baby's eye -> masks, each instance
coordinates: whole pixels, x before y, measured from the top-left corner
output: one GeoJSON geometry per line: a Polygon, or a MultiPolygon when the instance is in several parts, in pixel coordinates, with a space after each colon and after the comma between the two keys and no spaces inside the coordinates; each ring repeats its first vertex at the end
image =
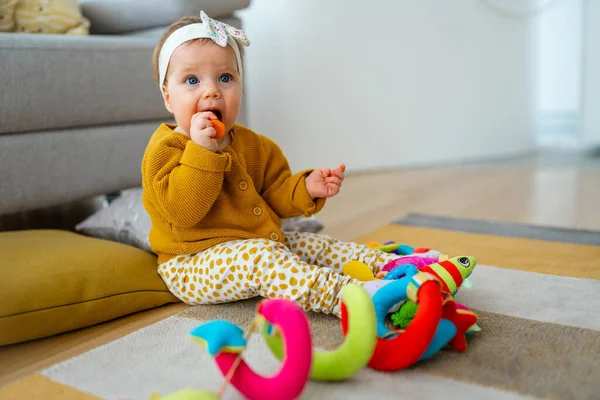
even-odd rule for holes
{"type": "Polygon", "coordinates": [[[232,78],[230,74],[224,74],[220,76],[219,81],[225,83],[230,82],[231,78],[232,78]]]}
{"type": "Polygon", "coordinates": [[[195,77],[187,77],[185,81],[187,84],[194,85],[198,83],[198,79],[195,77]]]}

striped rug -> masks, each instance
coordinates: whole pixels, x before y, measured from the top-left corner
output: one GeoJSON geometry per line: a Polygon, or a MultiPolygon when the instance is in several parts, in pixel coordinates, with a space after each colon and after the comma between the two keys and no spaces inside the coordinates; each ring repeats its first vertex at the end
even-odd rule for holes
{"type": "MultiPolygon", "coordinates": [[[[467,352],[458,353],[450,349],[443,350],[430,360],[418,364],[407,370],[385,373],[364,369],[348,381],[340,383],[309,383],[302,399],[384,399],[395,398],[418,399],[523,399],[528,398],[571,399],[598,399],[600,391],[600,232],[581,231],[455,219],[422,215],[410,215],[355,240],[360,243],[395,241],[421,247],[431,247],[450,255],[474,255],[479,262],[471,277],[475,286],[460,290],[456,300],[476,310],[482,331],[469,338],[467,352]]],[[[244,326],[253,318],[257,299],[233,304],[190,307],[179,314],[56,365],[0,389],[0,399],[149,399],[153,393],[167,394],[182,388],[200,388],[218,391],[223,378],[203,348],[188,339],[187,333],[200,323],[216,318],[225,318],[244,326]]],[[[309,312],[315,346],[324,349],[334,348],[343,340],[338,319],[309,312]]],[[[252,336],[245,354],[246,361],[259,373],[268,374],[275,372],[279,365],[258,336],[252,336]]],[[[227,388],[224,399],[241,399],[233,388],[227,388]]]]}

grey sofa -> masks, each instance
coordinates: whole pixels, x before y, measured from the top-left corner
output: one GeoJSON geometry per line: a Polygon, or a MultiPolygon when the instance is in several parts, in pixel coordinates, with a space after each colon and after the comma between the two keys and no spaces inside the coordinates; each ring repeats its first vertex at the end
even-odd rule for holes
{"type": "MultiPolygon", "coordinates": [[[[90,35],[81,37],[58,35],[7,33],[0,34],[0,215],[20,212],[58,205],[138,186],[141,182],[140,161],[148,139],[160,122],[170,120],[170,114],[165,110],[160,93],[152,78],[151,57],[156,42],[164,28],[184,15],[197,14],[202,8],[210,16],[241,28],[243,22],[233,13],[249,6],[251,0],[80,0],[83,15],[91,21],[90,35]]],[[[239,122],[246,123],[243,107],[239,122]]]]}

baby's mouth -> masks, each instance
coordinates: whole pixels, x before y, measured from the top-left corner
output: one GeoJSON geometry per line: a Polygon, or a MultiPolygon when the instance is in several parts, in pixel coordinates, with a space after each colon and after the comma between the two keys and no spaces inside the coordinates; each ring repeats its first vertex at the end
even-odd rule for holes
{"type": "Polygon", "coordinates": [[[220,121],[222,121],[222,116],[221,111],[214,109],[208,109],[203,111],[209,111],[213,113],[217,118],[220,121]]]}

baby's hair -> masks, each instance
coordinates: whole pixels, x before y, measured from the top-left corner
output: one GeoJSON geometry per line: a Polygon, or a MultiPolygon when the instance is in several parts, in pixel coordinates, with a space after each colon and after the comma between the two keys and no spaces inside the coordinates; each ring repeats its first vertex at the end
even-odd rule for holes
{"type": "MultiPolygon", "coordinates": [[[[159,80],[159,75],[158,60],[160,52],[165,42],[172,33],[181,28],[188,25],[198,23],[202,23],[201,17],[197,16],[185,16],[180,19],[167,28],[160,37],[159,41],[155,47],[152,58],[152,62],[153,76],[156,83],[160,85],[159,80]]],[[[238,46],[243,66],[243,59],[244,53],[243,46],[238,46]]],[[[200,39],[194,39],[190,41],[201,41],[212,40],[207,38],[200,39]]],[[[165,85],[167,80],[165,75],[165,85]]]]}

